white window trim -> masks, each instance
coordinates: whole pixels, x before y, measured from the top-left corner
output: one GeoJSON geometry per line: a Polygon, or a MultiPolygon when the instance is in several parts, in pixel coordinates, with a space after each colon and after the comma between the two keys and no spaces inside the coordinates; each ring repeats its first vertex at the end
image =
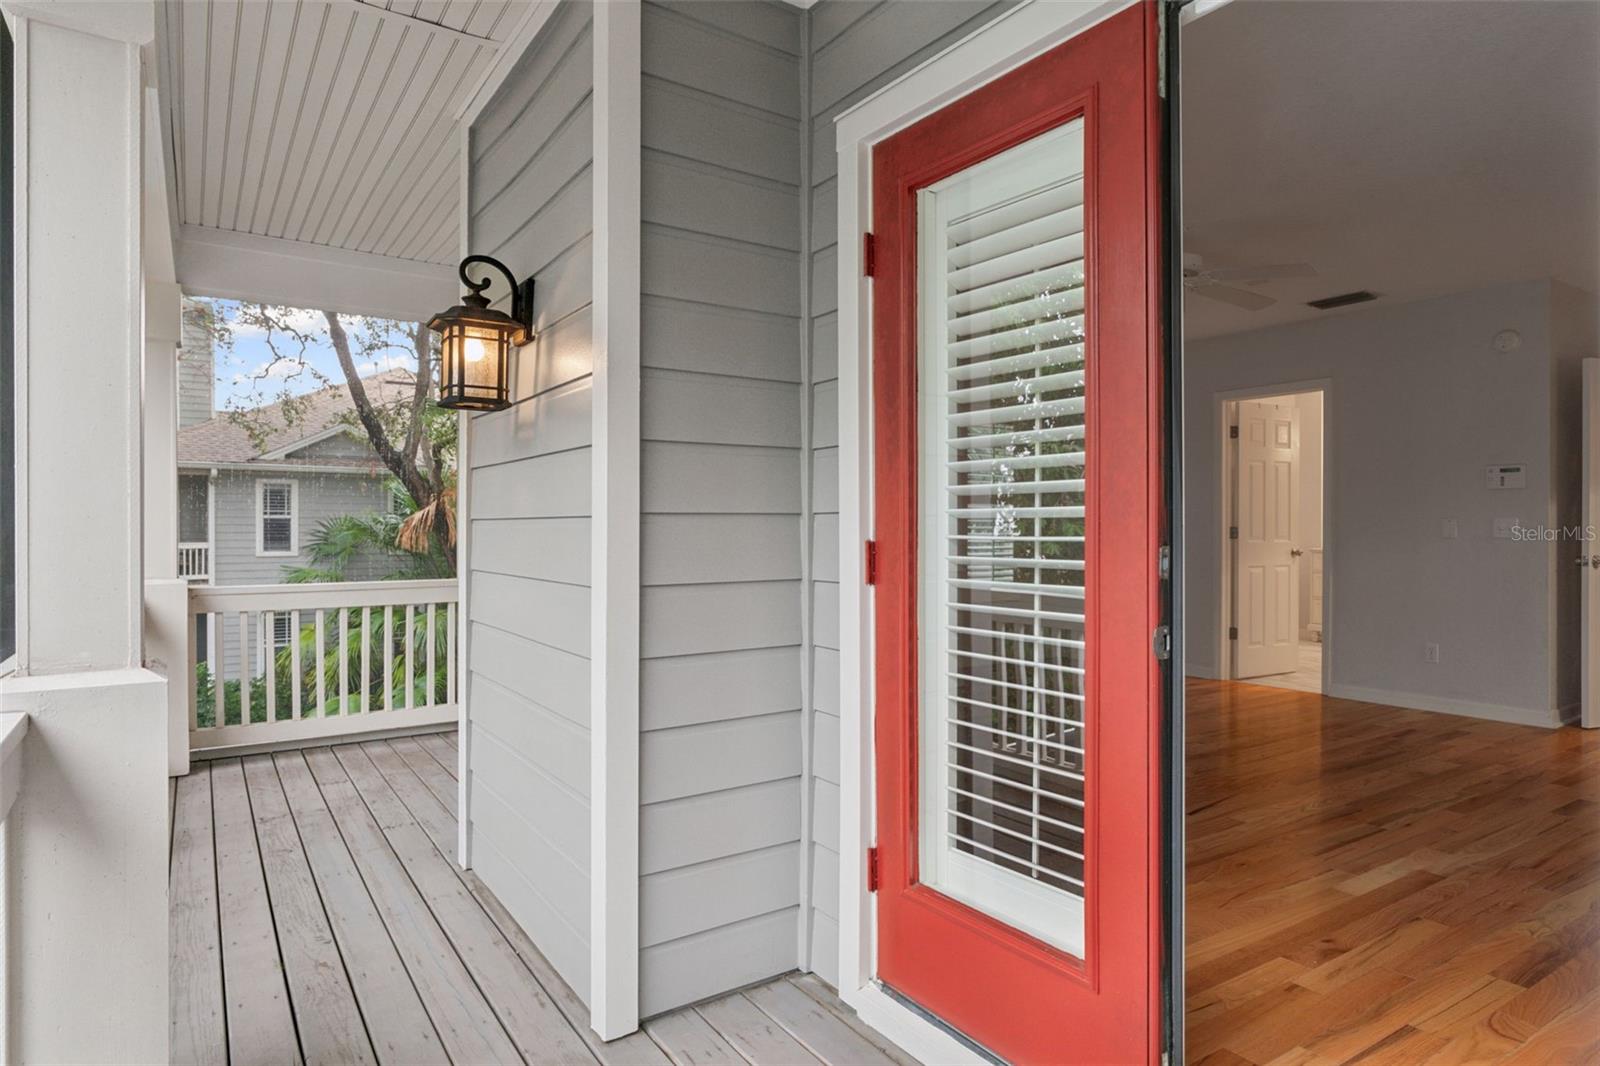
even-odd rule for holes
{"type": "Polygon", "coordinates": [[[255,507],[255,553],[257,557],[292,557],[299,554],[299,482],[292,479],[257,479],[254,485],[255,507]],[[270,551],[265,548],[263,524],[265,517],[263,502],[265,488],[274,485],[287,485],[290,490],[290,549],[285,551],[270,551]]]}
{"type": "Polygon", "coordinates": [[[876,983],[876,898],[866,890],[865,855],[875,839],[872,699],[873,695],[872,589],[865,584],[860,544],[872,537],[871,335],[870,294],[862,274],[862,238],[871,221],[871,156],[873,145],[1129,6],[1138,0],[1027,0],[840,114],[835,120],[838,161],[838,361],[840,619],[840,730],[839,993],[863,1020],[923,1061],[955,1064],[988,1062],[965,1042],[887,993],[876,983]]]}

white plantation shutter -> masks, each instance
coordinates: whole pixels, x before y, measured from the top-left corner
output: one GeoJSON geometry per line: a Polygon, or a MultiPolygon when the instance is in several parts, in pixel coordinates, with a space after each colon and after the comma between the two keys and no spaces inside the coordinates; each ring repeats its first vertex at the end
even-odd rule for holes
{"type": "Polygon", "coordinates": [[[921,573],[923,611],[922,880],[1045,939],[1081,952],[1084,863],[1085,529],[1087,428],[1085,417],[1085,273],[1081,122],[1074,122],[919,193],[921,328],[921,573]]]}

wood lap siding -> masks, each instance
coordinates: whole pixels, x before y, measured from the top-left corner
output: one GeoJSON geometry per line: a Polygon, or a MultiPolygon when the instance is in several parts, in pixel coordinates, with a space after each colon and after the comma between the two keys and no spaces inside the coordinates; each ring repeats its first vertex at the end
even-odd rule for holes
{"type": "Polygon", "coordinates": [[[472,417],[470,425],[470,659],[471,847],[473,867],[581,998],[589,993],[589,583],[591,402],[592,34],[589,5],[563,3],[472,128],[468,188],[471,249],[503,260],[519,278],[534,275],[537,340],[516,356],[511,409],[472,417]]]}
{"type": "Polygon", "coordinates": [[[641,1015],[649,1016],[795,968],[800,895],[801,701],[801,249],[798,151],[800,140],[800,11],[777,2],[646,3],[643,9],[642,254],[641,1015]]]}
{"type": "Polygon", "coordinates": [[[810,664],[812,776],[805,802],[810,803],[812,913],[810,917],[810,968],[831,983],[837,983],[839,741],[838,616],[839,607],[838,514],[837,160],[833,122],[838,114],[1002,13],[1010,4],[970,0],[924,3],[913,0],[824,0],[809,10],[810,227],[806,236],[811,299],[809,379],[803,384],[809,397],[812,528],[809,532],[813,634],[810,664]]]}

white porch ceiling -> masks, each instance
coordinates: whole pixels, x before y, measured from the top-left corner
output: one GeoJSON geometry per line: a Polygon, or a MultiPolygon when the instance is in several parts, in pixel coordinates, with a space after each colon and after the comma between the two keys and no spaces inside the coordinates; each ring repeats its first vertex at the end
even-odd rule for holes
{"type": "Polygon", "coordinates": [[[169,150],[181,240],[215,241],[236,234],[286,242],[284,253],[306,246],[425,264],[451,264],[457,259],[459,186],[456,121],[535,5],[524,0],[161,0],[159,37],[169,150]]]}

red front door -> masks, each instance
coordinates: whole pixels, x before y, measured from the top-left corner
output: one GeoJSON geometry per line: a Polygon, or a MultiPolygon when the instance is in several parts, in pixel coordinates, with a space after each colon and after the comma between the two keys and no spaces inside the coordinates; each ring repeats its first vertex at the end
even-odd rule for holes
{"type": "Polygon", "coordinates": [[[1003,1059],[1032,1063],[1148,1063],[1160,1057],[1160,679],[1151,639],[1160,620],[1159,555],[1162,515],[1157,38],[1154,4],[1123,11],[879,144],[873,151],[875,522],[879,561],[876,607],[876,754],[879,863],[878,978],[1003,1059]]]}

